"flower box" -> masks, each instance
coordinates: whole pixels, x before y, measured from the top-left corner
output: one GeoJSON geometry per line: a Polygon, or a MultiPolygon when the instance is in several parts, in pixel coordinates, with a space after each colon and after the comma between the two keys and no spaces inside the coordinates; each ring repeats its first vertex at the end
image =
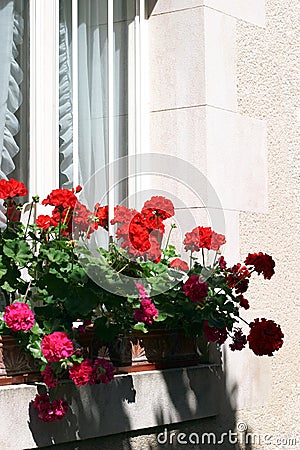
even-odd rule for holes
{"type": "Polygon", "coordinates": [[[41,380],[41,376],[38,362],[20,346],[14,337],[7,335],[0,335],[0,386],[4,385],[24,383],[25,382],[41,380]]]}
{"type": "Polygon", "coordinates": [[[80,344],[84,346],[86,357],[94,358],[98,357],[110,359],[116,369],[117,373],[142,371],[190,366],[208,362],[208,351],[207,342],[204,337],[200,338],[190,337],[186,336],[183,329],[154,329],[146,333],[135,331],[130,335],[118,335],[111,344],[105,345],[96,335],[92,328],[88,328],[85,334],[79,338],[80,344]]]}

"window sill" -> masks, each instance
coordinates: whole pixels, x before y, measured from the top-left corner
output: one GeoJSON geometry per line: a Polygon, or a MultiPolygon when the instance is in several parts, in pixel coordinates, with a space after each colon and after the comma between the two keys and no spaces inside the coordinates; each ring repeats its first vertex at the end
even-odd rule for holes
{"type": "Polygon", "coordinates": [[[1,415],[0,424],[0,445],[5,442],[5,448],[17,450],[98,437],[123,432],[214,416],[219,412],[220,375],[221,367],[217,364],[205,364],[194,367],[147,371],[116,376],[112,383],[105,385],[90,386],[78,388],[66,380],[58,389],[56,394],[57,398],[64,395],[72,407],[63,421],[49,424],[41,422],[36,416],[35,412],[29,404],[37,392],[42,392],[44,387],[41,383],[6,386],[0,388],[0,410],[6,413],[1,415]]]}

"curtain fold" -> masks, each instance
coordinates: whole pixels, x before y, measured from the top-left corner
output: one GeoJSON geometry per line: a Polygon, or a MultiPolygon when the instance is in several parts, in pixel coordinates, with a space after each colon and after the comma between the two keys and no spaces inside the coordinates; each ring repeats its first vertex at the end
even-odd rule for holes
{"type": "MultiPolygon", "coordinates": [[[[19,122],[15,114],[22,103],[22,96],[20,86],[23,79],[23,73],[17,61],[18,53],[17,45],[22,44],[22,40],[24,25],[22,17],[18,12],[14,10],[14,0],[0,0],[0,63],[1,67],[0,74],[0,179],[6,178],[15,170],[14,158],[19,152],[19,147],[15,139],[20,129],[19,122]]],[[[0,202],[0,228],[5,228],[6,220],[3,207],[3,201],[0,202]]]]}
{"type": "Polygon", "coordinates": [[[0,78],[0,150],[1,154],[0,159],[0,178],[6,178],[15,169],[14,158],[20,150],[15,138],[19,131],[19,122],[15,114],[22,103],[22,94],[20,88],[23,78],[23,73],[17,61],[18,54],[18,50],[17,46],[22,44],[24,25],[22,17],[14,8],[14,4],[13,0],[0,0],[0,40],[1,44],[0,53],[0,61],[1,65],[0,78]]]}
{"type": "Polygon", "coordinates": [[[71,1],[65,0],[60,3],[59,43],[59,128],[60,176],[60,186],[69,189],[72,187],[73,175],[73,125],[72,84],[72,52],[71,29],[71,1]]]}

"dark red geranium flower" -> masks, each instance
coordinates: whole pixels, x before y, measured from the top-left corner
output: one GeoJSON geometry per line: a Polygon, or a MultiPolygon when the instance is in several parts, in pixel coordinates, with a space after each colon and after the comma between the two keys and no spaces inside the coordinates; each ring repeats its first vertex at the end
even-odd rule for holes
{"type": "Polygon", "coordinates": [[[108,230],[108,216],[109,214],[108,209],[108,205],[104,206],[100,206],[99,202],[98,204],[97,202],[94,209],[94,214],[97,219],[100,226],[105,229],[108,230]]]}
{"type": "Polygon", "coordinates": [[[197,275],[191,275],[184,285],[183,284],[183,289],[186,296],[192,301],[196,303],[201,302],[204,300],[208,293],[208,285],[197,275]]]}
{"type": "Polygon", "coordinates": [[[247,299],[241,294],[236,297],[239,299],[240,305],[242,307],[245,309],[249,309],[249,303],[247,299]]]}
{"type": "Polygon", "coordinates": [[[9,180],[1,179],[0,182],[0,199],[4,199],[4,200],[12,198],[18,196],[26,196],[28,192],[27,189],[23,183],[12,178],[9,180]]]}
{"type": "Polygon", "coordinates": [[[220,256],[220,258],[218,260],[219,265],[220,269],[225,270],[227,265],[226,260],[225,262],[224,256],[220,256]]]}
{"type": "Polygon", "coordinates": [[[256,355],[260,356],[264,355],[273,356],[273,352],[277,350],[282,347],[284,334],[282,332],[280,326],[275,323],[274,321],[263,318],[261,320],[257,318],[252,322],[250,324],[250,332],[247,338],[249,343],[249,347],[256,355]]]}
{"type": "Polygon", "coordinates": [[[111,382],[114,377],[114,368],[111,362],[103,358],[96,358],[93,365],[93,370],[90,382],[91,385],[96,384],[102,383],[105,384],[111,382]]]}
{"type": "Polygon", "coordinates": [[[57,380],[50,364],[47,364],[45,368],[41,373],[42,377],[43,377],[43,381],[49,388],[53,388],[56,387],[57,383],[57,380]]]}
{"type": "Polygon", "coordinates": [[[248,255],[245,261],[245,264],[249,266],[253,266],[255,271],[259,274],[262,273],[265,279],[269,279],[274,275],[275,271],[274,272],[275,263],[271,256],[264,254],[261,252],[257,253],[259,254],[253,253],[255,254],[248,254],[248,255]]]}
{"type": "Polygon", "coordinates": [[[145,298],[141,300],[141,304],[140,307],[134,310],[134,320],[137,322],[143,322],[150,325],[153,323],[154,318],[158,318],[158,311],[153,302],[151,298],[145,298]]]}
{"type": "Polygon", "coordinates": [[[71,368],[69,370],[69,376],[72,381],[78,386],[86,386],[90,381],[92,374],[93,370],[92,366],[92,362],[90,359],[86,359],[81,362],[82,363],[75,362],[71,368]]]}
{"type": "Polygon", "coordinates": [[[170,262],[169,266],[172,268],[174,268],[178,269],[182,271],[189,271],[189,267],[187,263],[179,258],[175,258],[174,260],[170,262]]]}
{"type": "Polygon", "coordinates": [[[146,211],[151,212],[155,215],[160,217],[163,221],[164,220],[173,216],[174,216],[174,206],[171,200],[164,198],[166,197],[160,196],[153,196],[150,200],[146,201],[142,209],[142,213],[146,211]]]}
{"type": "Polygon", "coordinates": [[[227,337],[227,333],[226,326],[222,328],[213,327],[209,326],[208,322],[207,320],[203,322],[203,331],[208,342],[216,342],[220,345],[224,343],[226,341],[227,337]]]}
{"type": "Polygon", "coordinates": [[[237,328],[234,332],[234,334],[232,338],[232,343],[228,345],[232,351],[236,351],[234,350],[240,351],[246,346],[247,342],[247,338],[243,333],[241,328],[237,328]]]}
{"type": "Polygon", "coordinates": [[[63,399],[55,400],[51,402],[48,394],[36,394],[36,396],[33,404],[34,408],[38,411],[38,416],[42,421],[47,422],[52,422],[56,420],[60,420],[64,417],[67,412],[68,408],[68,403],[63,399]]]}
{"type": "Polygon", "coordinates": [[[237,294],[241,294],[247,291],[249,283],[249,279],[251,275],[249,271],[246,266],[243,266],[239,263],[228,269],[227,281],[227,285],[231,288],[235,290],[237,294]]]}

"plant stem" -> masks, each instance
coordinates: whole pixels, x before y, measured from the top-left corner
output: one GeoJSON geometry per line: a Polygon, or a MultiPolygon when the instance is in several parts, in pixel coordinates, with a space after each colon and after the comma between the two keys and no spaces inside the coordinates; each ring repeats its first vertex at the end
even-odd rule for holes
{"type": "Polygon", "coordinates": [[[32,213],[33,207],[34,202],[31,202],[30,207],[29,214],[26,226],[24,235],[24,239],[26,239],[26,235],[27,235],[28,228],[32,213]]]}

